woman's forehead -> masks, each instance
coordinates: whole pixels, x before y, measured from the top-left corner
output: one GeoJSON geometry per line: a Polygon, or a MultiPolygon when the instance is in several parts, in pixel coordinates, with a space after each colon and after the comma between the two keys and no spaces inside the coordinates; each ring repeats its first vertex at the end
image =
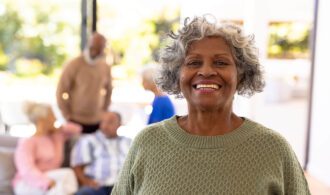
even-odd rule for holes
{"type": "Polygon", "coordinates": [[[198,54],[199,52],[207,50],[209,52],[214,51],[218,53],[219,55],[224,54],[231,54],[231,50],[229,46],[226,41],[222,37],[218,36],[219,37],[206,37],[202,39],[193,41],[189,46],[187,50],[187,55],[189,55],[198,54]]]}

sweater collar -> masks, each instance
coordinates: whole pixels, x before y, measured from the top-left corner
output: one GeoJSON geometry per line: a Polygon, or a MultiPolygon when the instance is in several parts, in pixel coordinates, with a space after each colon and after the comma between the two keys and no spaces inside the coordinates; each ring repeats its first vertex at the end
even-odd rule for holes
{"type": "Polygon", "coordinates": [[[256,132],[253,130],[258,126],[256,123],[246,118],[244,118],[242,125],[235,129],[231,132],[223,135],[211,136],[204,136],[194,135],[190,134],[180,127],[177,121],[178,116],[174,116],[168,120],[164,121],[165,128],[169,133],[169,135],[179,144],[187,146],[185,147],[204,149],[223,149],[227,148],[232,147],[243,142],[256,132]]]}

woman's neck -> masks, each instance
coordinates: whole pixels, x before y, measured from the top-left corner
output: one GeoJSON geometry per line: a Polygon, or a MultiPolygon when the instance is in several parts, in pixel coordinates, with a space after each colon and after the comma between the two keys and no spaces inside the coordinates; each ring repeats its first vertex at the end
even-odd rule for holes
{"type": "Polygon", "coordinates": [[[44,136],[53,134],[55,131],[56,130],[51,129],[47,129],[41,124],[37,124],[36,127],[36,131],[34,135],[37,136],[44,136]]]}
{"type": "Polygon", "coordinates": [[[153,92],[155,96],[163,96],[166,94],[164,92],[159,89],[159,88],[156,87],[152,89],[152,93],[153,92]]]}
{"type": "Polygon", "coordinates": [[[45,131],[41,130],[39,130],[37,129],[34,135],[35,136],[43,136],[48,135],[45,131]]]}
{"type": "Polygon", "coordinates": [[[243,123],[243,119],[231,112],[219,112],[213,111],[215,112],[196,112],[190,113],[186,116],[181,117],[178,121],[180,126],[189,133],[196,135],[208,136],[223,135],[232,131],[237,128],[243,123]]]}

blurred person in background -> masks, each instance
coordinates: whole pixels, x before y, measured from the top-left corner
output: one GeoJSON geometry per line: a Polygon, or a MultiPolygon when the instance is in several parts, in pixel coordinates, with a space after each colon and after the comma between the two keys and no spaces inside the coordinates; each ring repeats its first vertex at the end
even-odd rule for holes
{"type": "Polygon", "coordinates": [[[152,65],[148,65],[143,69],[142,74],[142,84],[145,90],[151,91],[154,95],[154,98],[152,104],[152,110],[149,116],[147,124],[150,124],[162,121],[162,120],[167,119],[171,117],[175,114],[175,110],[172,102],[166,93],[165,93],[158,88],[154,81],[154,79],[156,72],[156,67],[150,66],[152,65]]]}
{"type": "Polygon", "coordinates": [[[63,160],[64,143],[66,139],[81,132],[81,126],[73,123],[68,123],[58,128],[54,126],[55,120],[56,120],[54,114],[50,105],[32,102],[27,102],[24,106],[24,110],[28,118],[36,126],[36,132],[32,137],[20,139],[15,154],[15,159],[14,159],[17,170],[17,172],[13,181],[13,187],[16,195],[25,195],[29,194],[33,195],[54,194],[61,194],[66,195],[73,194],[78,188],[76,178],[72,169],[68,168],[60,168],[63,160]]]}
{"type": "Polygon", "coordinates": [[[96,32],[91,35],[91,36],[86,49],[84,50],[82,54],[68,62],[65,66],[58,84],[56,95],[57,97],[57,102],[63,116],[68,121],[72,121],[82,125],[83,129],[82,133],[93,133],[98,129],[102,113],[108,109],[111,101],[112,87],[111,68],[106,62],[104,50],[106,46],[106,40],[104,36],[96,32]]]}
{"type": "Polygon", "coordinates": [[[91,134],[85,135],[82,136],[75,145],[71,155],[71,165],[73,168],[77,177],[81,188],[77,191],[76,195],[109,195],[115,182],[117,181],[120,169],[121,169],[130,146],[131,140],[126,137],[118,136],[117,131],[121,124],[121,117],[119,113],[115,112],[107,112],[103,114],[99,130],[91,134]]]}
{"type": "Polygon", "coordinates": [[[273,194],[310,195],[304,173],[289,143],[278,133],[248,118],[236,115],[233,111],[233,103],[235,94],[250,96],[257,92],[261,92],[264,86],[264,82],[262,70],[254,43],[254,37],[244,34],[243,29],[233,24],[221,24],[218,19],[205,17],[196,17],[191,20],[185,19],[184,24],[177,34],[172,33],[168,36],[170,40],[160,55],[161,73],[156,83],[164,91],[187,99],[188,114],[183,116],[176,116],[145,128],[134,140],[117,183],[112,191],[112,195],[146,194],[273,194]]]}

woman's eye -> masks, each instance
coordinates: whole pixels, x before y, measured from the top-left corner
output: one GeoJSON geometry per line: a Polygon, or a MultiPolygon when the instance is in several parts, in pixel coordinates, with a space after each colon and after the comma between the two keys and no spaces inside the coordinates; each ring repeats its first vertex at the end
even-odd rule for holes
{"type": "Polygon", "coordinates": [[[218,60],[214,62],[214,64],[220,66],[226,65],[229,64],[223,61],[218,60]]]}
{"type": "Polygon", "coordinates": [[[187,65],[192,66],[197,66],[201,64],[203,62],[199,61],[189,61],[187,64],[187,65]]]}

